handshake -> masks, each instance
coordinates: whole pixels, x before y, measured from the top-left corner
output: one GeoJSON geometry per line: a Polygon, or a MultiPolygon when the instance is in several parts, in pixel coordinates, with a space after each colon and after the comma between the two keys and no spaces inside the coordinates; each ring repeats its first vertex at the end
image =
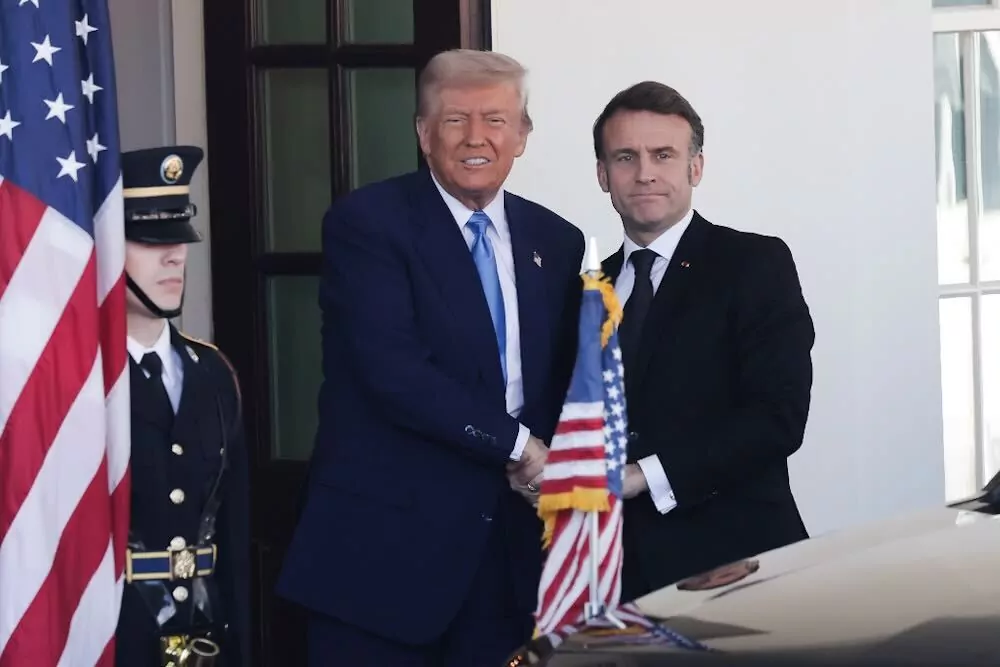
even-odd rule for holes
{"type": "Polygon", "coordinates": [[[529,436],[519,461],[511,461],[507,466],[507,475],[511,488],[518,492],[530,502],[533,506],[537,505],[538,495],[541,483],[543,470],[549,451],[545,444],[534,436],[529,436]]]}

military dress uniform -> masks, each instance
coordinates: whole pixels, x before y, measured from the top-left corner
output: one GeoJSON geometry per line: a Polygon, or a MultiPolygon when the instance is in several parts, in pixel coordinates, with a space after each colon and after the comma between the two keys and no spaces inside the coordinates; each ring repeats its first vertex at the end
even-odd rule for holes
{"type": "MultiPolygon", "coordinates": [[[[154,667],[188,665],[226,667],[249,665],[249,514],[247,454],[243,435],[240,390],[237,376],[226,357],[214,346],[182,334],[168,321],[159,340],[148,349],[129,337],[131,409],[131,514],[123,605],[116,634],[116,665],[123,667],[154,667]]],[[[192,147],[175,147],[123,153],[123,180],[126,214],[126,239],[149,244],[177,244],[201,240],[189,221],[195,210],[187,195],[191,173],[203,157],[200,149],[192,147]]],[[[163,311],[127,276],[128,286],[153,313],[165,318],[176,316],[177,311],[163,311]]]]}

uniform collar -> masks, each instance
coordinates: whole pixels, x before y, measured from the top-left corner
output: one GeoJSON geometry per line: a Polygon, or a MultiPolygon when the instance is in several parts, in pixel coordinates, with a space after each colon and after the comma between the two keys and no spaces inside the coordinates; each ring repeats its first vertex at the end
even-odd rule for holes
{"type": "Polygon", "coordinates": [[[145,347],[131,336],[127,336],[127,349],[135,362],[140,363],[144,355],[149,352],[156,352],[160,357],[163,369],[162,374],[165,380],[171,380],[176,378],[177,371],[176,366],[176,359],[172,349],[171,340],[171,327],[164,319],[164,325],[161,333],[152,347],[145,347]]]}

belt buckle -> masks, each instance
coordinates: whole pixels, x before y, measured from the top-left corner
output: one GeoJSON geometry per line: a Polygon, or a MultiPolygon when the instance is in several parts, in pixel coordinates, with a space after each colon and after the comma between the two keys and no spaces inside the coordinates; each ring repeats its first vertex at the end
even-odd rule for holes
{"type": "Polygon", "coordinates": [[[220,646],[214,641],[206,637],[200,637],[188,635],[168,635],[160,637],[160,642],[162,657],[162,667],[214,667],[221,652],[220,646]]]}
{"type": "Polygon", "coordinates": [[[169,549],[170,573],[171,580],[188,580],[194,578],[197,568],[196,548],[192,547],[185,547],[180,549],[169,549]]]}
{"type": "Polygon", "coordinates": [[[188,637],[181,635],[169,635],[160,638],[160,643],[162,658],[162,667],[179,667],[186,662],[185,650],[188,642],[188,637]]]}

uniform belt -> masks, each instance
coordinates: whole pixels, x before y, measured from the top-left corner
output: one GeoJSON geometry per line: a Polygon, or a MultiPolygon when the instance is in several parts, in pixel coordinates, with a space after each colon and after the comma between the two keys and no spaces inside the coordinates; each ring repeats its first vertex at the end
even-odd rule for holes
{"type": "Polygon", "coordinates": [[[216,544],[154,552],[128,550],[126,556],[126,581],[166,581],[183,580],[212,575],[216,564],[217,552],[216,544]]]}

